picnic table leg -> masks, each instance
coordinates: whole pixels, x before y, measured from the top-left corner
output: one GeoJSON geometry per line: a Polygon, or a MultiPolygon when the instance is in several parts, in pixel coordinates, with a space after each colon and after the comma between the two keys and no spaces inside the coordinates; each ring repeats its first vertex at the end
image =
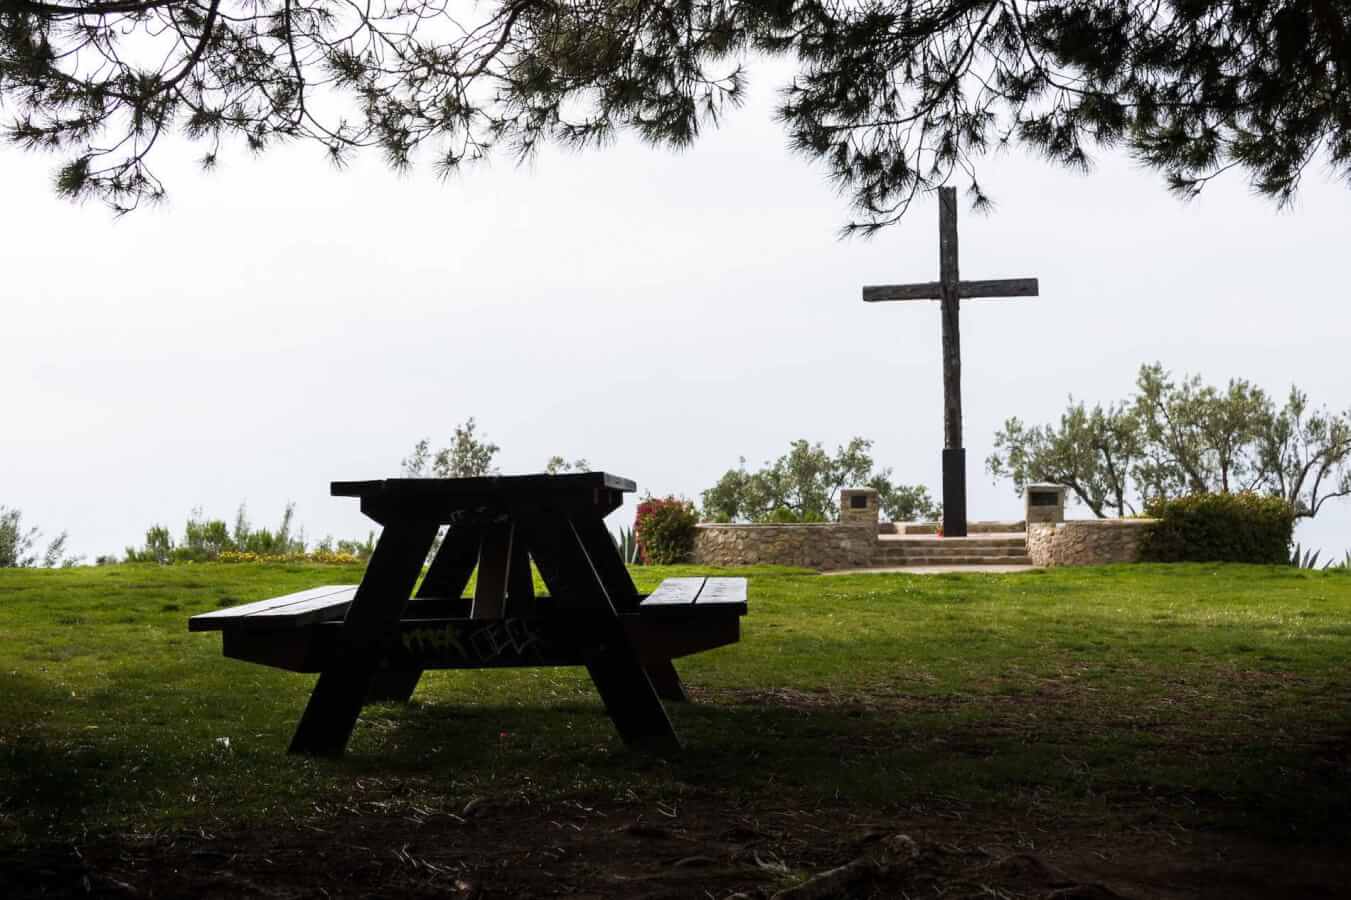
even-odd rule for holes
{"type": "Polygon", "coordinates": [[[405,703],[410,700],[423,674],[422,670],[378,670],[372,677],[365,698],[366,702],[388,702],[405,703]]]}
{"type": "Polygon", "coordinates": [[[654,752],[675,752],[681,749],[680,741],[655,689],[633,651],[621,634],[622,643],[608,642],[606,649],[587,661],[587,669],[617,730],[626,745],[654,752]]]}
{"type": "Polygon", "coordinates": [[[681,702],[689,702],[689,697],[677,671],[670,660],[655,662],[644,663],[644,668],[658,696],[664,701],[681,702]]]}
{"type": "MultiPolygon", "coordinates": [[[[457,598],[464,589],[477,562],[480,548],[481,530],[477,524],[461,524],[450,526],[416,594],[417,598],[457,598]]],[[[423,673],[421,669],[404,671],[388,670],[376,672],[366,697],[368,702],[406,702],[410,700],[423,673]]]]}
{"type": "Polygon", "coordinates": [[[587,661],[587,668],[611,718],[626,744],[656,751],[679,751],[680,743],[659,697],[615,611],[617,604],[623,604],[632,584],[625,570],[623,578],[616,577],[624,569],[612,542],[583,538],[595,534],[594,524],[556,511],[523,516],[519,522],[533,558],[553,597],[575,608],[602,608],[614,615],[609,633],[603,636],[604,649],[587,661]],[[613,554],[613,561],[603,557],[604,552],[613,554]],[[588,543],[597,558],[588,555],[588,543]]]}
{"type": "Polygon", "coordinates": [[[368,695],[384,645],[397,634],[397,624],[438,528],[434,521],[387,524],[379,540],[362,581],[348,609],[339,639],[340,649],[336,663],[321,673],[290,745],[289,752],[341,756],[368,695]]]}

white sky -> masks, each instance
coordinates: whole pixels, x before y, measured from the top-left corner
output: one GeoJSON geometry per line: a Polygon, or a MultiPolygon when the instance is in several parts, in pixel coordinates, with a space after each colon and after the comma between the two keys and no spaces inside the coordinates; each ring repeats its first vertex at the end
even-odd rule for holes
{"type": "MultiPolygon", "coordinates": [[[[682,155],[633,142],[584,156],[549,150],[527,169],[502,160],[441,185],[426,166],[400,178],[372,156],[336,173],[312,147],[223,155],[220,171],[202,176],[188,162],[199,148],[158,160],[171,192],[169,204],[116,221],[99,205],[69,206],[49,188],[55,159],[0,149],[0,377],[7,397],[0,423],[0,501],[49,534],[68,529],[75,553],[120,553],[156,521],[178,533],[193,506],[229,521],[244,500],[255,523],[272,527],[290,499],[309,538],[364,536],[369,527],[352,500],[328,497],[329,481],[391,476],[419,437],[443,446],[454,424],[474,415],[506,472],[536,471],[555,453],[637,480],[640,493],[697,495],[743,455],[754,465],[781,454],[799,436],[833,446],[862,434],[900,480],[939,489],[942,415],[937,303],[862,304],[861,285],[937,279],[937,212],[934,198],[920,199],[903,224],[867,241],[835,238],[850,212],[819,169],[790,154],[769,112],[782,70],[762,66],[748,105],[682,155]]],[[[1335,410],[1351,406],[1351,323],[1345,277],[1351,190],[1313,170],[1293,210],[1279,211],[1232,175],[1184,205],[1125,157],[1101,152],[1095,174],[1081,177],[1017,153],[983,163],[979,175],[999,206],[993,216],[960,215],[963,277],[1040,277],[1041,298],[962,304],[965,421],[971,518],[1019,518],[1022,506],[1008,482],[992,485],[982,469],[994,432],[1008,415],[1036,424],[1058,418],[1069,393],[1095,403],[1126,398],[1142,361],[1222,382],[1242,376],[1282,397],[1292,381],[1335,410]]],[[[1337,555],[1351,547],[1351,499],[1299,528],[1297,539],[1337,555]]],[[[631,504],[611,524],[631,522],[631,504]]]]}

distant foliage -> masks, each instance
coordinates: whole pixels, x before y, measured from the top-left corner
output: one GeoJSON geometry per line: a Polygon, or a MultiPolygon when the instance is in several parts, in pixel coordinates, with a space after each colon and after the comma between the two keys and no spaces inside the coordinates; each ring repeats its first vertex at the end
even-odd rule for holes
{"type": "Polygon", "coordinates": [[[41,530],[37,527],[26,528],[23,524],[21,511],[0,506],[0,568],[69,567],[78,564],[80,558],[67,556],[65,550],[68,535],[64,531],[46,545],[45,549],[39,549],[41,530]]]}
{"type": "Polygon", "coordinates": [[[310,554],[312,558],[324,554],[331,554],[343,556],[351,556],[361,560],[368,559],[373,553],[376,541],[375,534],[372,530],[364,541],[350,540],[334,540],[331,536],[327,536],[316,544],[310,554]]]}
{"type": "Polygon", "coordinates": [[[1027,426],[1017,418],[1008,419],[994,438],[995,451],[986,461],[991,476],[1011,479],[1020,495],[1024,484],[1041,481],[1066,485],[1072,496],[1098,516],[1135,514],[1149,502],[1192,494],[1257,492],[1283,498],[1299,517],[1313,518],[1330,499],[1351,495],[1351,411],[1340,413],[1310,407],[1307,396],[1293,386],[1280,407],[1263,390],[1242,379],[1232,379],[1222,388],[1204,384],[1199,375],[1175,378],[1157,363],[1141,366],[1136,380],[1137,392],[1122,403],[1090,408],[1072,398],[1058,425],[1027,426]]]}
{"type": "Polygon", "coordinates": [[[363,563],[365,558],[351,553],[330,551],[317,549],[310,551],[285,554],[260,554],[252,552],[227,550],[222,552],[217,561],[224,563],[255,563],[300,562],[342,565],[349,565],[363,563]]]}
{"type": "Polygon", "coordinates": [[[582,473],[591,471],[590,463],[584,457],[570,462],[561,456],[552,456],[546,463],[544,470],[545,474],[553,475],[571,473],[582,473]]]}
{"type": "Polygon", "coordinates": [[[1159,562],[1236,562],[1280,565],[1289,563],[1295,518],[1293,508],[1282,498],[1248,493],[1229,494],[1209,493],[1152,502],[1146,507],[1146,514],[1160,520],[1145,536],[1141,552],[1143,560],[1159,562]]]}
{"type": "Polygon", "coordinates": [[[294,503],[288,503],[276,530],[252,527],[245,506],[241,504],[231,528],[222,520],[205,518],[201,509],[194,509],[185,524],[181,540],[176,543],[168,528],[158,524],[148,528],[143,546],[126,548],[126,561],[165,564],[181,562],[208,562],[303,561],[343,563],[364,560],[370,556],[374,545],[374,533],[364,541],[335,541],[328,536],[312,550],[307,550],[303,532],[294,526],[294,503]]]}
{"type": "MultiPolygon", "coordinates": [[[[477,434],[478,425],[474,417],[470,417],[464,422],[454,427],[450,442],[443,448],[433,451],[429,440],[425,438],[418,442],[409,456],[401,461],[402,476],[406,477],[465,478],[495,476],[500,473],[494,461],[501,448],[477,434]]],[[[544,473],[552,475],[590,471],[590,463],[582,457],[569,462],[565,457],[556,455],[549,458],[544,467],[544,473]]],[[[429,562],[437,553],[446,532],[444,527],[439,529],[428,553],[429,562]]]]}
{"type": "Polygon", "coordinates": [[[407,477],[479,477],[498,474],[493,460],[501,448],[497,445],[483,440],[476,434],[477,424],[474,418],[470,417],[463,424],[455,425],[449,445],[433,452],[428,439],[424,438],[416,444],[412,453],[402,461],[403,474],[407,477]]]}
{"type": "Polygon", "coordinates": [[[843,487],[871,487],[878,490],[882,513],[893,522],[937,518],[941,510],[930,497],[925,487],[892,483],[890,468],[876,470],[870,452],[872,442],[857,436],[831,456],[822,445],[801,439],[791,443],[789,452],[755,472],[747,471],[743,457],[738,468],[727,471],[714,486],[701,494],[704,519],[717,522],[827,522],[839,519],[837,495],[843,487]]]}
{"type": "Polygon", "coordinates": [[[642,562],[648,565],[670,565],[688,561],[693,553],[697,517],[693,504],[686,500],[672,496],[661,499],[648,497],[639,504],[635,520],[634,531],[642,562]]]}
{"type": "Polygon", "coordinates": [[[294,504],[288,502],[276,532],[250,526],[245,505],[240,504],[232,530],[223,520],[204,518],[201,508],[194,509],[187,520],[181,541],[176,545],[167,528],[157,524],[147,530],[144,547],[126,549],[127,562],[154,562],[162,564],[173,562],[201,562],[218,560],[224,552],[231,551],[266,556],[284,556],[302,554],[306,551],[302,535],[293,534],[294,504]]]}

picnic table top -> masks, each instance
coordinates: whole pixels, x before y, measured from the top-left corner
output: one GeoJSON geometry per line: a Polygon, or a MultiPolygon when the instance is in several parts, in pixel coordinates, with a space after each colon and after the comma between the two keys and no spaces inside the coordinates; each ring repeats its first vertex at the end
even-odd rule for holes
{"type": "Polygon", "coordinates": [[[336,481],[331,483],[331,496],[371,498],[427,497],[452,498],[459,496],[481,496],[536,495],[544,493],[573,493],[586,490],[601,489],[629,492],[636,492],[636,483],[629,479],[601,471],[550,475],[542,474],[461,478],[396,478],[360,481],[336,481]]]}

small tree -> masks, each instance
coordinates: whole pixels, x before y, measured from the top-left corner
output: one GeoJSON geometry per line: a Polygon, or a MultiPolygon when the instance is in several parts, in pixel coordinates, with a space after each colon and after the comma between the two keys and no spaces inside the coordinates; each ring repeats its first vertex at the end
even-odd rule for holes
{"type": "Polygon", "coordinates": [[[455,425],[449,445],[432,453],[428,439],[424,438],[416,444],[411,455],[401,462],[404,475],[411,477],[479,477],[497,474],[493,461],[500,449],[498,445],[481,440],[476,434],[477,424],[474,418],[470,417],[463,424],[455,425]]]}
{"type": "Polygon", "coordinates": [[[1351,412],[1340,414],[1310,409],[1305,395],[1293,386],[1284,407],[1278,411],[1263,390],[1242,379],[1231,379],[1223,390],[1204,384],[1198,375],[1176,380],[1157,363],[1140,367],[1136,395],[1119,405],[1089,409],[1072,399],[1058,426],[1027,427],[1018,419],[1009,419],[995,437],[995,451],[986,462],[992,476],[1012,478],[1019,493],[1028,481],[1052,481],[1064,485],[1097,516],[1132,513],[1150,503],[1191,495],[1261,493],[1282,497],[1299,517],[1312,517],[1332,498],[1351,495],[1351,412]]]}
{"type": "Polygon", "coordinates": [[[579,473],[591,471],[590,464],[586,459],[580,458],[570,462],[566,461],[564,457],[555,455],[549,458],[544,469],[545,473],[551,475],[569,473],[579,473]]]}
{"type": "Polygon", "coordinates": [[[21,511],[0,506],[0,568],[67,567],[77,565],[79,557],[69,557],[64,554],[68,535],[64,531],[47,544],[46,550],[39,552],[37,546],[41,533],[39,527],[24,528],[21,511]]]}
{"type": "Polygon", "coordinates": [[[890,469],[875,470],[870,453],[872,442],[856,436],[830,456],[819,442],[814,445],[803,439],[792,442],[788,453],[756,472],[747,472],[743,456],[737,469],[728,470],[713,487],[702,493],[704,517],[714,521],[835,521],[839,514],[836,498],[840,489],[853,485],[867,485],[878,489],[882,510],[888,517],[898,521],[937,515],[937,510],[924,487],[893,484],[890,469]]]}
{"type": "Polygon", "coordinates": [[[1287,500],[1298,517],[1314,517],[1326,501],[1333,498],[1351,495],[1351,410],[1341,415],[1332,414],[1326,409],[1310,410],[1304,393],[1292,387],[1284,407],[1267,421],[1258,439],[1262,463],[1274,492],[1287,500]]]}
{"type": "Polygon", "coordinates": [[[1067,486],[1077,499],[1101,518],[1111,511],[1120,516],[1136,510],[1129,500],[1129,473],[1140,452],[1139,421],[1127,406],[1095,407],[1091,410],[1071,399],[1058,427],[1050,425],[1029,428],[1016,418],[1010,418],[994,437],[995,451],[987,460],[987,469],[995,477],[1013,478],[1019,497],[1026,483],[1039,481],[1053,482],[1067,486]]]}
{"type": "Polygon", "coordinates": [[[144,546],[140,549],[128,546],[125,553],[126,561],[131,563],[140,562],[153,562],[163,565],[168,564],[173,561],[174,544],[169,530],[165,527],[157,524],[150,527],[146,533],[144,546]]]}
{"type": "Polygon", "coordinates": [[[894,522],[930,521],[940,519],[942,514],[942,507],[930,496],[927,488],[922,485],[893,484],[890,479],[888,470],[874,475],[865,483],[879,492],[879,507],[885,519],[894,522]]]}
{"type": "Polygon", "coordinates": [[[1265,474],[1257,452],[1256,439],[1272,413],[1265,392],[1246,381],[1231,379],[1225,392],[1204,384],[1198,374],[1175,382],[1159,363],[1141,366],[1137,379],[1138,393],[1133,404],[1143,430],[1143,441],[1152,449],[1151,459],[1143,464],[1140,475],[1147,496],[1174,496],[1181,493],[1234,492],[1251,490],[1261,483],[1265,474]]]}

